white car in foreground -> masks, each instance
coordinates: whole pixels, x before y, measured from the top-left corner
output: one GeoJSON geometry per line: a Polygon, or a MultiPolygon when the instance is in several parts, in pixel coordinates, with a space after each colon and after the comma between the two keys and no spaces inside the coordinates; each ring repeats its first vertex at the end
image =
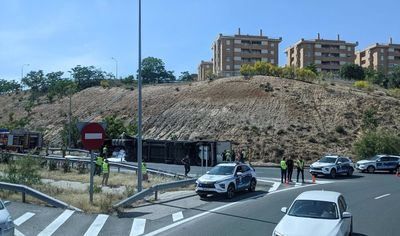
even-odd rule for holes
{"type": "Polygon", "coordinates": [[[272,236],[308,236],[312,235],[329,236],[346,236],[352,234],[352,217],[351,213],[347,212],[347,205],[343,196],[339,192],[323,191],[308,191],[302,193],[297,197],[289,208],[284,207],[280,210],[285,214],[274,230],[272,236]]]}

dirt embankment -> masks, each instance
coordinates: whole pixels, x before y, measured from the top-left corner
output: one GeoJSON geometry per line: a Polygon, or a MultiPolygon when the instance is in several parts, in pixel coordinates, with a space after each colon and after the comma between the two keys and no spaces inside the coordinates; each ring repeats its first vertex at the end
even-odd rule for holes
{"type": "MultiPolygon", "coordinates": [[[[314,159],[324,153],[351,154],[352,144],[361,132],[362,114],[367,108],[374,107],[378,112],[379,126],[400,130],[400,100],[388,96],[381,92],[369,93],[357,90],[341,83],[312,84],[291,80],[257,76],[249,80],[238,77],[221,79],[210,82],[196,82],[189,84],[177,84],[145,86],[143,92],[144,133],[146,138],[170,139],[176,137],[181,140],[210,139],[231,140],[243,146],[251,147],[254,151],[254,157],[266,161],[274,161],[282,156],[301,155],[308,159],[314,159]],[[274,91],[266,91],[267,82],[274,91]]],[[[104,89],[97,86],[80,92],[72,96],[72,114],[81,120],[90,121],[101,121],[105,116],[114,114],[128,122],[133,122],[137,108],[137,92],[119,88],[104,89]]],[[[45,130],[45,139],[56,145],[60,143],[60,132],[67,119],[69,99],[65,98],[50,104],[43,98],[41,104],[34,107],[30,113],[30,128],[45,130]]],[[[24,105],[27,95],[0,96],[0,105],[4,108],[0,118],[1,123],[8,121],[10,112],[14,112],[15,119],[27,116],[24,105]]]]}

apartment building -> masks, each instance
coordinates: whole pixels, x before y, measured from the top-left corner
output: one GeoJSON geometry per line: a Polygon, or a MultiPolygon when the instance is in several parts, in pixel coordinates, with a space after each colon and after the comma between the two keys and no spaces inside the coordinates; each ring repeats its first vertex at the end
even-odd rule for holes
{"type": "Polygon", "coordinates": [[[355,61],[355,48],[358,44],[358,42],[354,43],[351,43],[341,40],[338,34],[337,40],[333,40],[321,39],[319,32],[317,39],[313,40],[306,40],[302,39],[294,45],[290,47],[285,51],[287,58],[287,65],[295,67],[303,68],[311,64],[315,64],[318,71],[331,72],[335,73],[339,71],[342,65],[349,63],[353,64],[355,61]]]}
{"type": "Polygon", "coordinates": [[[201,62],[198,67],[198,76],[197,80],[200,81],[206,80],[209,73],[213,73],[213,62],[211,61],[201,61],[201,62]]]}
{"type": "Polygon", "coordinates": [[[279,48],[279,44],[283,38],[275,39],[264,36],[261,29],[259,35],[241,35],[240,28],[235,36],[227,36],[220,34],[213,44],[212,48],[213,52],[213,70],[215,75],[224,77],[229,76],[239,75],[241,66],[244,64],[253,64],[258,61],[264,61],[278,66],[279,48]]]}
{"type": "Polygon", "coordinates": [[[390,73],[392,69],[396,66],[400,65],[400,44],[393,44],[392,38],[390,38],[389,44],[379,44],[377,43],[363,50],[356,53],[356,64],[357,64],[365,68],[370,68],[381,71],[386,74],[390,73]]]}

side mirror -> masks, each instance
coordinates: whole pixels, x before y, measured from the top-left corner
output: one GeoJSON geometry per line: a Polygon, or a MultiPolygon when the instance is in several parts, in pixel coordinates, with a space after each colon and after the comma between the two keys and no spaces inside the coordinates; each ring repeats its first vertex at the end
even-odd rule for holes
{"type": "Polygon", "coordinates": [[[9,201],[5,201],[3,202],[5,206],[8,206],[12,203],[9,201]]]}
{"type": "Polygon", "coordinates": [[[342,214],[342,218],[351,218],[352,216],[353,215],[349,212],[343,212],[342,214]]]}
{"type": "Polygon", "coordinates": [[[207,171],[206,174],[209,174],[209,171],[207,171]]]}
{"type": "Polygon", "coordinates": [[[282,207],[281,210],[281,212],[286,214],[287,212],[287,207],[282,207]]]}
{"type": "Polygon", "coordinates": [[[341,164],[343,163],[339,161],[337,164],[341,164]]]}
{"type": "Polygon", "coordinates": [[[240,176],[244,173],[240,172],[237,172],[236,175],[238,176],[240,176]]]}

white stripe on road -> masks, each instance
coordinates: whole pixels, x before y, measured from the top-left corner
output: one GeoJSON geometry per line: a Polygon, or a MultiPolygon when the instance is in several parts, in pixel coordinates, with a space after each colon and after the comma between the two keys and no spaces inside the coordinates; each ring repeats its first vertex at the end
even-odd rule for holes
{"type": "Polygon", "coordinates": [[[14,236],[26,236],[18,230],[16,229],[14,229],[14,236]]]}
{"type": "Polygon", "coordinates": [[[135,218],[133,222],[130,234],[130,236],[135,236],[143,234],[145,229],[146,219],[135,218]]]}
{"type": "Polygon", "coordinates": [[[180,210],[180,212],[175,213],[172,215],[173,221],[174,222],[178,221],[182,219],[183,219],[183,214],[180,210]]]}
{"type": "Polygon", "coordinates": [[[273,186],[268,190],[269,193],[272,192],[276,191],[279,187],[281,184],[280,182],[274,182],[273,186]]]}
{"type": "Polygon", "coordinates": [[[385,194],[374,198],[376,200],[381,198],[386,197],[392,194],[385,194]]]}
{"type": "Polygon", "coordinates": [[[87,236],[98,235],[100,231],[104,225],[109,216],[108,215],[100,214],[99,214],[89,228],[86,232],[84,236],[87,236]]]}
{"type": "Polygon", "coordinates": [[[49,225],[42,231],[37,235],[40,236],[49,236],[53,234],[61,225],[65,223],[68,219],[74,212],[73,210],[66,210],[59,216],[49,225]]]}
{"type": "Polygon", "coordinates": [[[296,182],[295,184],[295,188],[296,187],[302,186],[302,183],[298,182],[296,182]]]}
{"type": "Polygon", "coordinates": [[[24,222],[28,220],[36,214],[34,213],[28,212],[26,213],[15,220],[14,219],[14,224],[18,226],[19,226],[24,223],[24,222]]]}

